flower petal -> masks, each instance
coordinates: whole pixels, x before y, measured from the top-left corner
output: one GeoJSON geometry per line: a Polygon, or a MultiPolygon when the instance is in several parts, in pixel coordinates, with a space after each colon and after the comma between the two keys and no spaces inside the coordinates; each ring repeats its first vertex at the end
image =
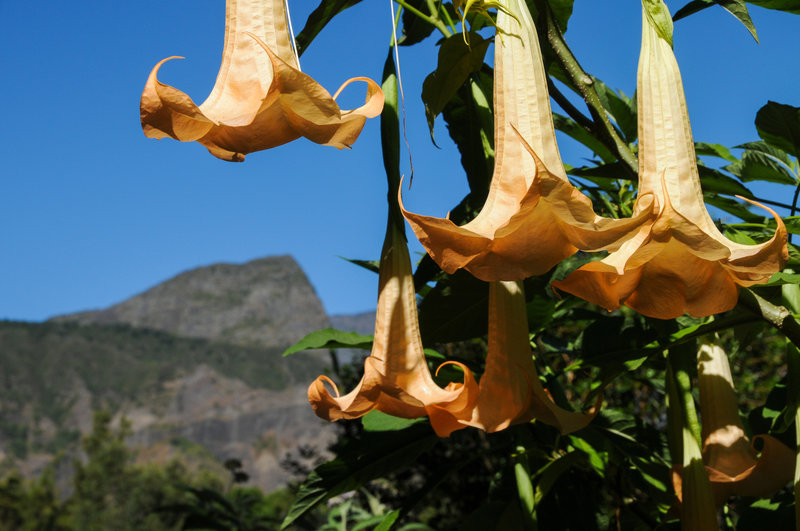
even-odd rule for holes
{"type": "Polygon", "coordinates": [[[428,369],[420,338],[415,295],[409,255],[403,235],[394,225],[390,223],[381,259],[379,282],[379,294],[374,341],[371,354],[365,361],[364,375],[358,386],[345,396],[340,396],[334,384],[334,395],[326,389],[325,383],[333,384],[327,377],[321,376],[310,385],[308,392],[309,400],[316,414],[327,420],[351,419],[359,417],[374,409],[402,418],[415,418],[428,415],[437,434],[444,437],[459,426],[453,417],[471,406],[477,398],[478,387],[469,369],[458,363],[464,372],[464,383],[451,383],[444,390],[435,383],[428,369]]]}
{"type": "Polygon", "coordinates": [[[534,419],[555,426],[564,434],[573,432],[586,426],[594,417],[599,409],[599,402],[587,413],[569,411],[557,406],[540,382],[530,349],[524,291],[521,282],[493,282],[490,286],[489,329],[489,343],[485,369],[480,381],[478,399],[470,409],[464,411],[460,420],[462,424],[476,427],[488,432],[500,431],[511,425],[530,421],[534,419]]]}
{"type": "Polygon", "coordinates": [[[623,220],[602,218],[594,213],[591,201],[568,182],[557,147],[547,88],[547,80],[535,27],[525,2],[518,0],[507,0],[502,9],[498,9],[494,75],[495,169],[486,202],[476,218],[463,226],[457,226],[448,220],[415,214],[403,209],[403,214],[432,258],[449,274],[462,267],[484,281],[512,281],[543,273],[579,249],[596,250],[616,248],[650,217],[654,204],[651,199],[642,199],[635,217],[623,220]]]}
{"type": "Polygon", "coordinates": [[[660,210],[652,224],[644,224],[638,234],[600,261],[587,264],[553,286],[613,311],[623,303],[647,316],[670,320],[687,312],[697,318],[733,309],[738,299],[738,285],[747,286],[767,281],[772,273],[779,271],[788,259],[786,227],[774,211],[767,209],[776,219],[776,232],[769,241],[756,245],[745,245],[730,241],[716,228],[704,204],[680,73],[670,44],[659,36],[643,8],[643,35],[638,77],[639,135],[639,194],[655,194],[660,210]]]}
{"type": "Polygon", "coordinates": [[[310,77],[299,71],[286,24],[286,14],[283,0],[228,0],[226,15],[226,33],[222,64],[214,88],[204,103],[198,107],[185,93],[157,81],[157,71],[166,60],[159,62],[151,73],[145,86],[140,105],[142,126],[146,136],[154,138],[170,137],[183,141],[199,141],[214,155],[225,160],[242,161],[247,153],[275,147],[304,136],[315,142],[340,148],[348,147],[357,139],[367,118],[377,116],[383,107],[383,94],[375,82],[366,78],[352,78],[344,86],[355,80],[366,81],[368,86],[365,106],[342,112],[330,94],[310,77]]]}

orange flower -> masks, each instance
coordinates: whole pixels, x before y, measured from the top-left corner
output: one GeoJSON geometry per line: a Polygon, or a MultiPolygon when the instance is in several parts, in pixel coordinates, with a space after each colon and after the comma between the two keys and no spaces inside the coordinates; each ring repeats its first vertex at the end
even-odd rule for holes
{"type": "Polygon", "coordinates": [[[795,462],[795,453],[776,439],[768,435],[757,436],[763,444],[760,458],[744,432],[738,409],[736,392],[734,387],[727,355],[719,345],[711,343],[701,345],[698,355],[698,379],[702,422],[703,456],[718,506],[733,495],[746,496],[769,497],[793,479],[795,462]]]}
{"type": "Polygon", "coordinates": [[[484,281],[518,280],[545,272],[578,249],[597,250],[619,247],[650,215],[652,205],[643,200],[633,218],[621,220],[603,218],[595,214],[590,200],[569,183],[557,148],[547,89],[547,82],[535,27],[525,2],[521,0],[504,0],[498,10],[494,74],[495,144],[496,155],[494,173],[486,203],[476,218],[463,226],[457,226],[449,220],[419,215],[403,210],[403,214],[432,258],[449,274],[462,267],[484,281]]]}
{"type": "Polygon", "coordinates": [[[557,406],[541,384],[533,359],[529,339],[524,290],[521,282],[512,282],[492,282],[490,286],[488,351],[485,370],[480,380],[478,398],[472,407],[466,409],[458,416],[460,423],[492,432],[500,431],[511,425],[526,422],[535,419],[558,428],[563,435],[585,427],[594,417],[599,407],[599,402],[587,413],[570,412],[557,406]]]}
{"type": "Polygon", "coordinates": [[[612,311],[624,303],[644,315],[664,319],[671,319],[686,313],[699,317],[730,310],[737,303],[738,285],[745,286],[766,282],[772,274],[782,269],[788,257],[786,246],[787,232],[781,219],[770,209],[758,203],[776,218],[777,229],[770,241],[757,245],[746,245],[733,242],[724,237],[715,226],[704,205],[691,132],[679,69],[670,44],[661,37],[643,9],[643,36],[638,75],[639,143],[639,202],[645,194],[657,196],[660,211],[655,221],[642,227],[638,234],[602,260],[585,265],[554,286],[612,311]]]}
{"type": "Polygon", "coordinates": [[[226,32],[222,62],[215,86],[204,103],[198,106],[184,93],[157,80],[158,70],[170,57],[158,63],[149,76],[140,101],[141,122],[145,136],[158,139],[168,137],[183,141],[196,141],[203,145],[216,157],[231,161],[243,161],[245,154],[282,145],[303,136],[316,143],[342,148],[350,146],[358,137],[367,118],[379,115],[383,105],[383,92],[374,81],[361,77],[347,80],[333,97],[310,77],[300,72],[287,25],[285,0],[228,0],[226,10],[226,32]],[[366,103],[358,109],[342,111],[334,100],[345,86],[356,80],[367,82],[366,103]]]}
{"type": "Polygon", "coordinates": [[[317,416],[330,421],[359,418],[373,409],[398,417],[409,418],[429,416],[433,428],[439,436],[447,436],[455,429],[463,428],[455,418],[471,406],[477,397],[477,385],[470,370],[458,362],[464,373],[464,384],[450,383],[444,390],[434,382],[426,362],[420,337],[414,286],[409,256],[405,240],[400,229],[390,222],[381,258],[379,280],[379,294],[373,347],[371,354],[365,361],[363,378],[357,387],[346,395],[340,397],[337,386],[326,376],[319,376],[308,388],[308,398],[317,416]],[[335,397],[327,390],[326,383],[333,387],[335,397]]]}

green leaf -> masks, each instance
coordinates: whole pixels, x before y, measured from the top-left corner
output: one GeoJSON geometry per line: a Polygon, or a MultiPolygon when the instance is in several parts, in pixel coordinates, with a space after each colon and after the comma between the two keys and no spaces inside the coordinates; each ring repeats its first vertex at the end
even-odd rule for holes
{"type": "Polygon", "coordinates": [[[749,223],[761,223],[764,217],[751,211],[749,204],[737,199],[720,195],[712,192],[704,192],[704,200],[708,205],[713,206],[749,223]]]}
{"type": "MultiPolygon", "coordinates": [[[[470,189],[470,195],[467,207],[477,211],[485,202],[494,168],[494,129],[492,107],[492,76],[482,71],[471,75],[469,81],[458,89],[457,93],[444,108],[442,114],[451,138],[455,143],[461,156],[461,163],[466,173],[470,189]]],[[[454,222],[459,223],[467,220],[456,220],[459,214],[454,208],[450,215],[454,222]]]]}
{"type": "Polygon", "coordinates": [[[748,11],[745,0],[693,0],[677,11],[673,19],[675,21],[700,11],[715,4],[720,6],[733,15],[745,26],[758,43],[758,38],[756,30],[748,11]]]}
{"type": "Polygon", "coordinates": [[[800,274],[791,273],[783,272],[777,272],[772,275],[769,280],[764,286],[792,285],[800,284],[800,274]]]}
{"type": "Polygon", "coordinates": [[[551,489],[561,475],[573,466],[579,463],[586,462],[587,455],[581,451],[573,451],[548,463],[536,473],[536,502],[538,503],[551,489]]]}
{"type": "Polygon", "coordinates": [[[748,0],[748,3],[764,8],[782,11],[795,14],[800,14],[800,0],[748,0]]]}
{"type": "Polygon", "coordinates": [[[555,128],[576,140],[590,149],[606,163],[611,163],[617,159],[610,150],[601,142],[572,119],[554,112],[552,115],[555,128]]]}
{"type": "Polygon", "coordinates": [[[574,0],[549,0],[550,8],[552,9],[554,17],[562,33],[567,32],[568,21],[572,14],[574,0]]]}
{"type": "Polygon", "coordinates": [[[624,179],[626,175],[621,162],[614,162],[607,164],[602,164],[595,166],[571,167],[567,167],[567,173],[575,177],[597,179],[624,179]]]}
{"type": "Polygon", "coordinates": [[[735,162],[737,159],[730,153],[729,149],[719,144],[715,144],[699,142],[695,142],[695,146],[696,154],[698,155],[713,156],[721,158],[730,162],[735,162]]]}
{"type": "Polygon", "coordinates": [[[400,510],[396,509],[385,516],[378,526],[374,528],[374,531],[389,531],[392,527],[400,515],[400,510]]]}
{"type": "Polygon", "coordinates": [[[338,330],[331,328],[324,329],[312,332],[283,352],[283,356],[288,356],[300,351],[314,349],[350,348],[370,350],[372,346],[373,335],[363,335],[353,332],[347,332],[338,330]]]}
{"type": "Polygon", "coordinates": [[[635,98],[628,97],[623,92],[617,92],[610,88],[600,80],[593,77],[593,85],[603,106],[617,125],[622,136],[626,143],[631,143],[636,139],[638,134],[637,127],[637,110],[635,98]]]}
{"type": "Polygon", "coordinates": [[[304,51],[325,26],[337,15],[348,8],[360,2],[362,0],[321,0],[317,8],[310,14],[302,31],[295,38],[298,54],[302,55],[304,51]]]}
{"type": "Polygon", "coordinates": [[[792,161],[789,155],[785,151],[773,146],[762,140],[759,141],[749,142],[734,147],[741,149],[758,152],[762,153],[784,164],[788,168],[792,168],[792,161]]]}
{"type": "Polygon", "coordinates": [[[735,162],[724,167],[725,170],[740,178],[743,182],[759,181],[773,182],[783,184],[792,185],[796,185],[796,178],[783,164],[771,157],[761,152],[755,151],[744,151],[740,162],[735,162]]]}
{"type": "Polygon", "coordinates": [[[756,116],[755,123],[759,136],[768,143],[800,159],[800,108],[770,101],[759,110],[756,116]]]}
{"type": "MultiPolygon", "coordinates": [[[[415,44],[422,41],[432,34],[435,27],[427,21],[421,18],[408,9],[404,9],[402,15],[402,35],[398,40],[398,45],[407,46],[415,44]]],[[[406,0],[410,6],[424,13],[429,9],[425,0],[406,0]]]]}
{"type": "Polygon", "coordinates": [[[374,273],[379,273],[379,260],[372,260],[352,259],[340,256],[338,257],[353,264],[363,268],[374,273]]]}
{"type": "Polygon", "coordinates": [[[673,44],[672,36],[673,30],[672,18],[671,18],[667,7],[663,0],[641,0],[648,20],[653,26],[659,36],[672,46],[673,44]]]}
{"type": "Polygon", "coordinates": [[[430,131],[433,137],[433,124],[436,116],[441,113],[448,102],[454,97],[458,90],[467,80],[472,73],[479,71],[482,67],[485,54],[491,41],[475,33],[468,33],[469,44],[464,42],[464,37],[460,34],[453,35],[443,40],[438,55],[438,62],[436,70],[425,79],[422,90],[422,99],[424,103],[430,131]]]}
{"type": "Polygon", "coordinates": [[[393,472],[400,471],[418,459],[420,455],[429,450],[436,444],[438,438],[430,432],[430,427],[423,425],[418,425],[399,432],[366,432],[360,440],[349,440],[349,446],[343,449],[340,457],[316,467],[299,488],[293,504],[283,522],[280,529],[286,529],[296,520],[328,498],[357,489],[367,482],[393,472]]]}
{"type": "Polygon", "coordinates": [[[513,456],[514,464],[514,473],[516,481],[518,498],[524,518],[528,521],[530,527],[535,527],[532,525],[535,520],[535,493],[530,474],[529,467],[528,457],[524,447],[518,447],[513,456]]]}
{"type": "Polygon", "coordinates": [[[721,193],[728,195],[738,195],[751,198],[754,196],[749,189],[736,179],[725,174],[719,171],[702,165],[698,165],[698,169],[703,190],[709,192],[721,193]]]}
{"type": "Polygon", "coordinates": [[[425,422],[425,418],[406,419],[392,416],[377,410],[371,411],[362,418],[362,424],[365,430],[371,432],[397,431],[405,429],[412,425],[425,422]]]}

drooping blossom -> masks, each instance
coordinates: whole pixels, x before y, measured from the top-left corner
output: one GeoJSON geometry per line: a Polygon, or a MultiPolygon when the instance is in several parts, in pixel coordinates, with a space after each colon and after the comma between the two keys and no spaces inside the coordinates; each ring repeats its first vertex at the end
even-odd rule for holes
{"type": "Polygon", "coordinates": [[[774,237],[758,246],[730,242],[715,226],[704,204],[681,77],[671,45],[659,35],[643,8],[643,35],[638,74],[639,202],[646,195],[656,195],[659,211],[656,220],[642,227],[636,236],[601,260],[584,265],[561,282],[554,282],[553,286],[610,310],[617,309],[624,304],[647,316],[670,320],[687,312],[697,318],[733,309],[737,301],[739,287],[766,282],[772,274],[782,269],[788,257],[786,245],[787,233],[784,224],[774,211],[757,203],[775,216],[777,227],[774,237]]]}
{"type": "Polygon", "coordinates": [[[763,446],[758,451],[745,434],[739,413],[738,402],[727,355],[720,345],[713,342],[705,342],[698,351],[698,381],[702,427],[702,453],[717,505],[720,505],[733,495],[743,496],[770,497],[794,478],[795,453],[774,437],[765,434],[756,436],[763,446]]]}
{"type": "Polygon", "coordinates": [[[395,223],[390,222],[381,256],[379,276],[379,293],[373,346],[370,356],[365,360],[363,377],[358,386],[345,396],[340,396],[337,386],[326,376],[319,376],[308,388],[308,398],[317,416],[330,421],[358,418],[375,409],[396,417],[407,418],[429,417],[433,428],[438,435],[443,437],[463,427],[457,420],[477,399],[478,388],[470,370],[460,363],[452,362],[464,371],[464,383],[450,383],[443,389],[435,383],[429,371],[421,343],[413,278],[409,256],[404,236],[395,223]],[[333,395],[329,391],[326,384],[332,387],[333,395]]]}
{"type": "Polygon", "coordinates": [[[169,137],[182,141],[196,141],[203,145],[216,157],[231,161],[243,161],[246,154],[284,144],[303,136],[316,143],[330,145],[340,149],[348,147],[357,139],[367,119],[379,115],[383,105],[383,95],[378,84],[368,78],[358,77],[346,81],[333,97],[312,78],[301,72],[288,27],[285,0],[228,0],[226,6],[226,27],[222,62],[214,88],[204,103],[198,106],[183,92],[158,81],[157,74],[162,65],[174,57],[167,58],[158,63],[150,74],[141,98],[140,107],[142,128],[146,136],[157,139],[169,137]],[[366,103],[354,110],[341,110],[334,99],[352,81],[363,81],[367,84],[366,103]]]}
{"type": "Polygon", "coordinates": [[[500,431],[511,425],[530,421],[534,419],[556,427],[563,435],[585,427],[594,417],[599,408],[599,402],[587,413],[567,411],[555,404],[552,398],[542,386],[533,358],[530,344],[524,290],[521,281],[499,281],[490,283],[488,349],[485,369],[480,381],[477,401],[458,416],[460,424],[476,427],[488,432],[500,431]]]}
{"type": "Polygon", "coordinates": [[[547,82],[535,27],[524,0],[502,0],[498,9],[494,73],[495,167],[487,199],[479,215],[464,226],[457,226],[449,220],[415,214],[404,210],[403,214],[432,258],[449,274],[462,267],[484,281],[517,280],[543,273],[578,250],[614,249],[629,238],[650,215],[652,204],[645,200],[640,201],[633,218],[616,220],[601,217],[595,214],[590,200],[569,183],[557,147],[547,88],[547,82]]]}

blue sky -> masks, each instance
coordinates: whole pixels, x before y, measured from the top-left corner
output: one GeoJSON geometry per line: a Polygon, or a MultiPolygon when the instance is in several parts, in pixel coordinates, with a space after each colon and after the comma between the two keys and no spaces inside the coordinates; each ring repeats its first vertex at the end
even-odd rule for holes
{"type": "MultiPolygon", "coordinates": [[[[376,119],[369,122],[352,150],[340,151],[301,140],[268,151],[250,154],[243,164],[220,162],[197,144],[145,139],[139,125],[138,100],[149,70],[163,57],[182,54],[187,60],[169,62],[159,77],[202,102],[214,84],[222,49],[225,3],[221,0],[156,0],[29,3],[0,0],[0,67],[6,125],[0,131],[0,319],[41,320],[56,314],[109,306],[189,268],[219,262],[242,262],[267,255],[292,254],[306,271],[329,313],[350,313],[374,308],[378,278],[338,257],[377,259],[383,235],[386,193],[376,119]]],[[[675,50],[682,69],[695,140],[733,145],[755,139],[754,115],[768,99],[799,106],[800,17],[750,7],[762,42],[758,46],[737,20],[715,7],[676,23],[675,50]]],[[[409,210],[443,216],[467,191],[458,156],[441,122],[436,125],[440,150],[431,145],[419,96],[424,77],[435,67],[434,38],[419,46],[401,49],[401,67],[405,87],[408,134],[415,168],[414,186],[403,195],[409,210]]],[[[640,33],[640,4],[633,0],[577,0],[566,38],[586,70],[630,95],[634,92],[640,33]]],[[[304,70],[332,92],[345,80],[356,75],[379,78],[390,33],[388,1],[368,0],[345,12],[319,36],[300,60],[304,70]]],[[[298,32],[318,0],[291,0],[294,28],[298,32]]],[[[576,166],[587,153],[560,137],[564,160],[576,166]]],[[[356,85],[340,100],[347,109],[358,104],[364,90],[356,85]]],[[[673,12],[686,2],[668,2],[673,12]]]]}

